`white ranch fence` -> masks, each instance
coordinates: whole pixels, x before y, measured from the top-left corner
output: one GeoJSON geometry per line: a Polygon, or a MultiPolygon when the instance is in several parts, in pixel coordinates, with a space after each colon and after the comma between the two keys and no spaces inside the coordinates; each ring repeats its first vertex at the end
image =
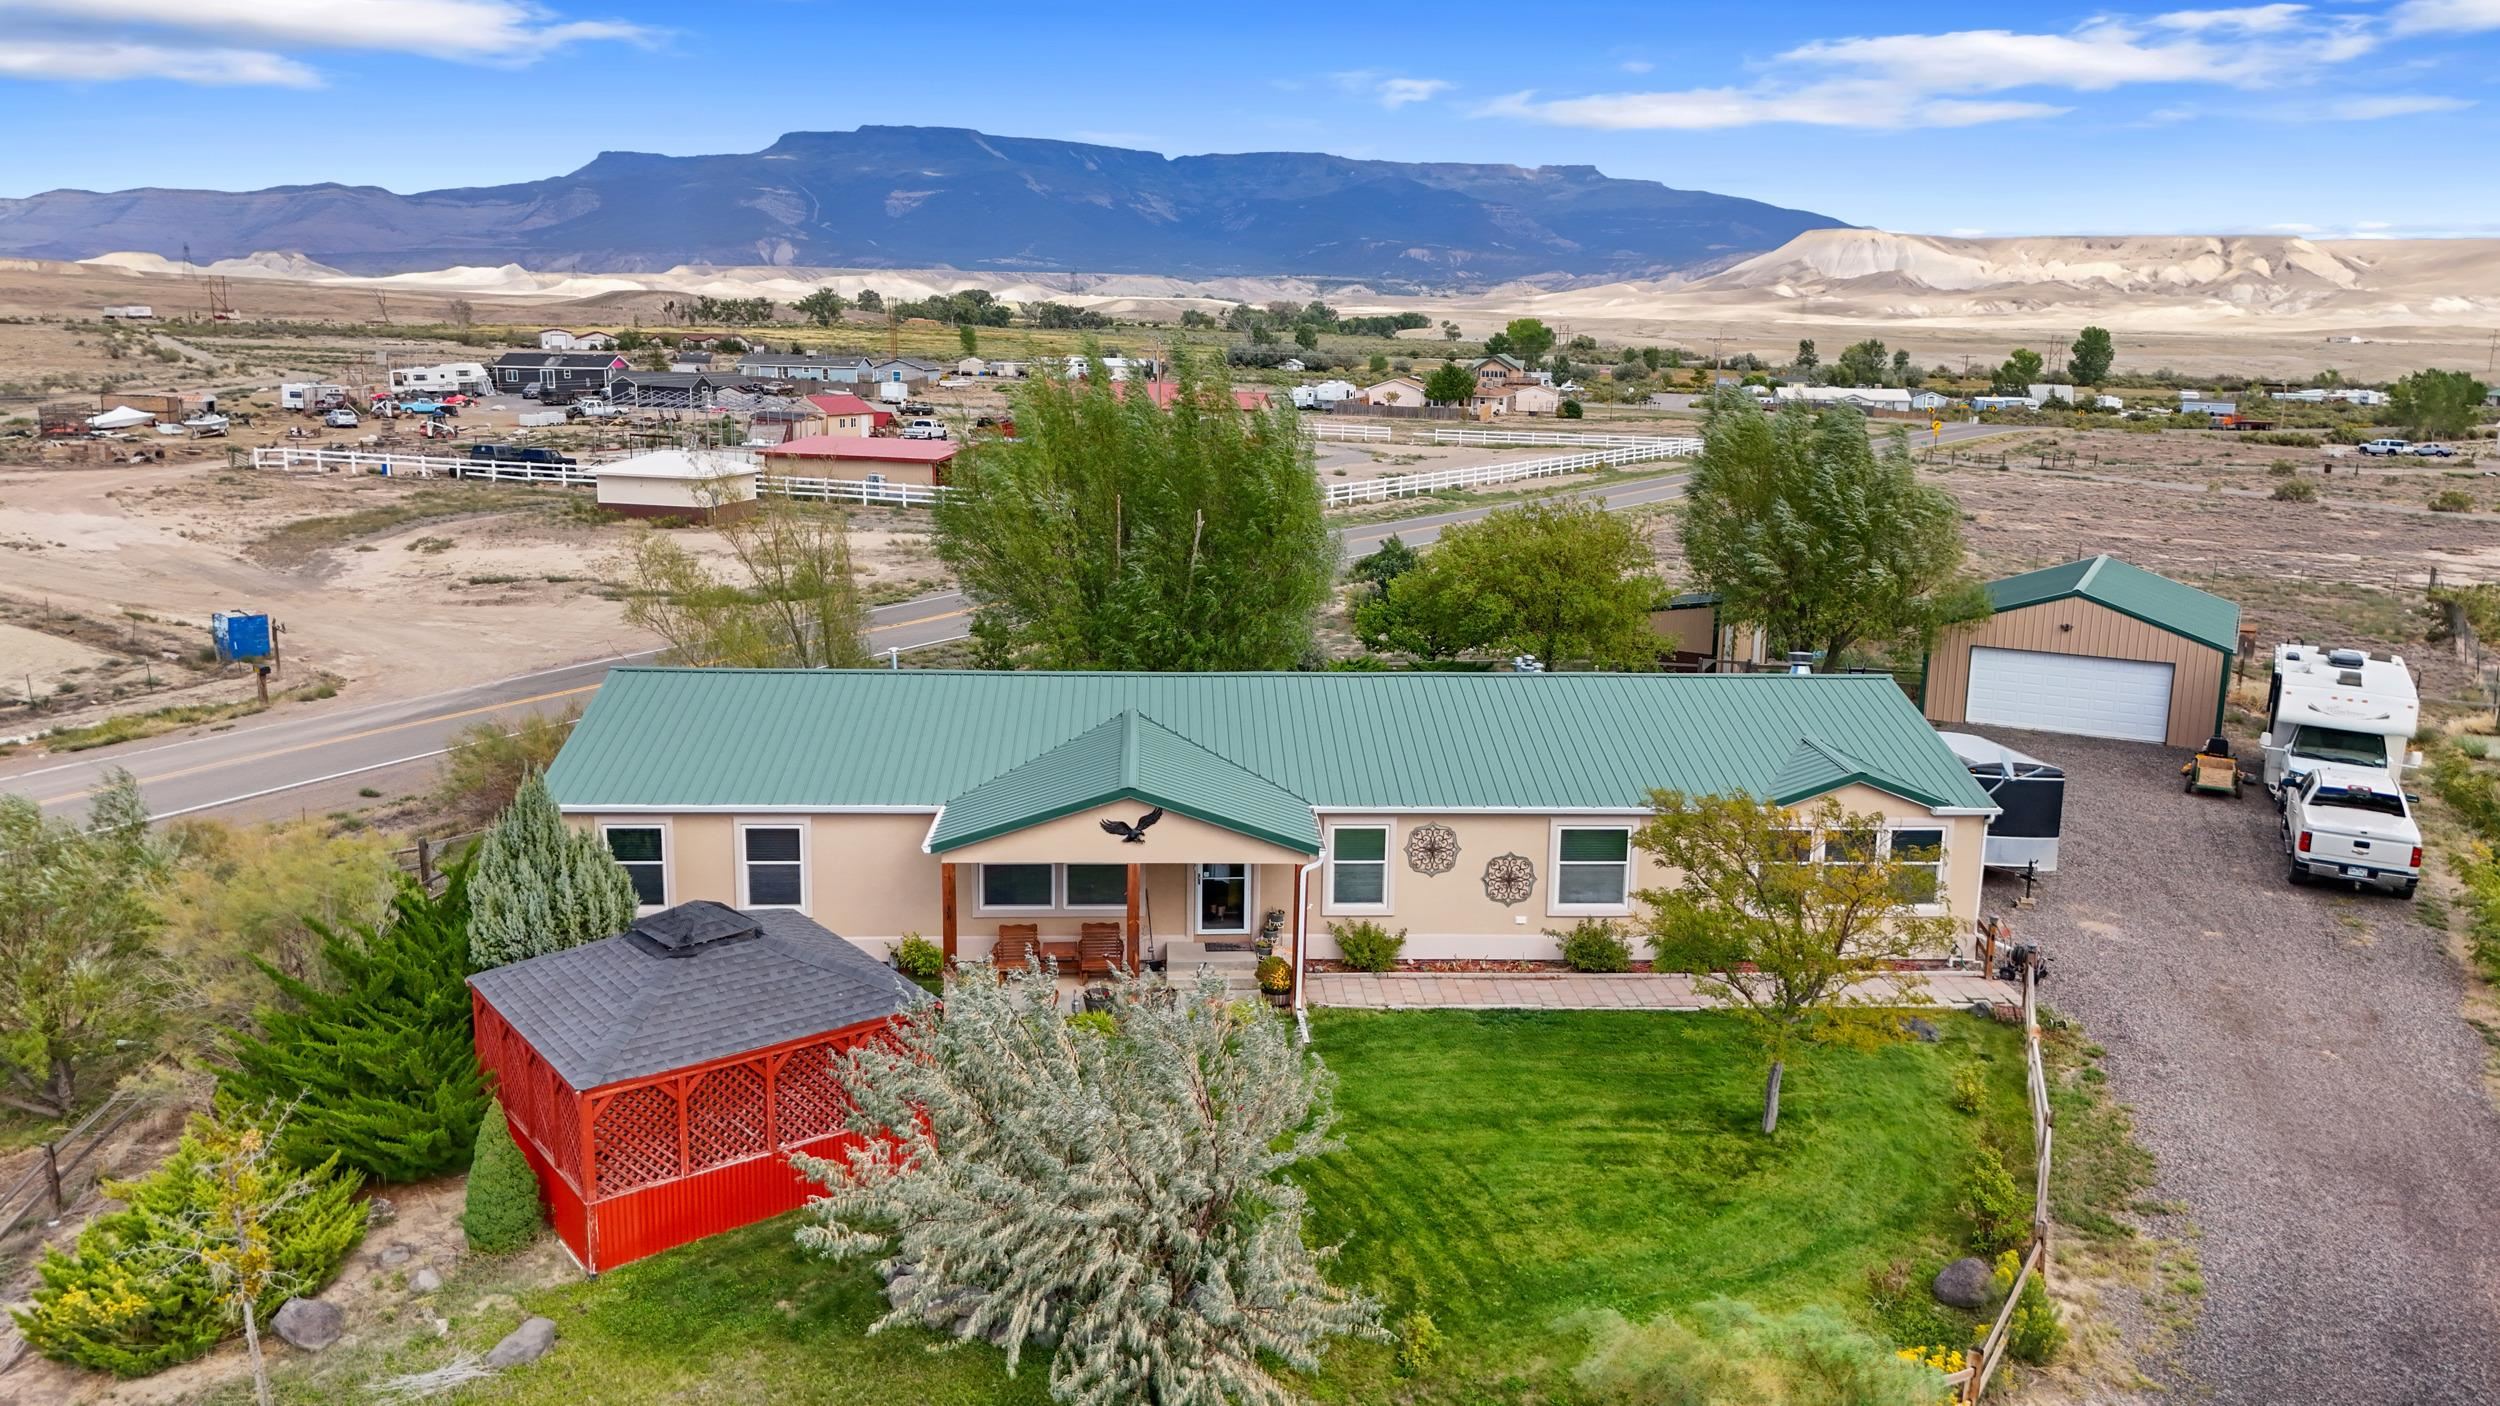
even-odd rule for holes
{"type": "Polygon", "coordinates": [[[1324,490],[1328,506],[1377,501],[1552,476],[1603,470],[1657,459],[1688,457],[1699,453],[1703,442],[1697,438],[1642,438],[1632,443],[1562,455],[1330,484],[1324,490]]]}
{"type": "MultiPolygon", "coordinates": [[[[409,477],[458,477],[466,481],[543,484],[573,487],[596,486],[596,464],[548,465],[368,451],[277,446],[255,449],[251,457],[255,468],[365,473],[409,477]]],[[[872,480],[856,480],[760,474],[758,491],[797,500],[928,507],[949,489],[872,480]]]]}
{"type": "Polygon", "coordinates": [[[1304,422],[1315,440],[1346,442],[1387,442],[1393,439],[1391,426],[1371,424],[1342,424],[1306,418],[1304,422]]]}

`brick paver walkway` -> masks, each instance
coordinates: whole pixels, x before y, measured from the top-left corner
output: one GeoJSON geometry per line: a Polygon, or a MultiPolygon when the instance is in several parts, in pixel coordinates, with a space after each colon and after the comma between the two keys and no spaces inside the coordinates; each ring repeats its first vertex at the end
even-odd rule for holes
{"type": "MultiPolygon", "coordinates": [[[[1586,1010],[1621,1009],[1700,1010],[1720,1004],[1698,993],[1690,976],[1643,973],[1612,974],[1548,973],[1312,973],[1307,975],[1309,1005],[1383,1009],[1531,1009],[1586,1010]]],[[[1923,986],[1910,994],[1899,993],[1890,981],[1868,983],[1868,994],[1888,1004],[1960,1007],[1979,1001],[2019,1005],[2020,987],[1971,972],[1923,973],[1923,986]]]]}

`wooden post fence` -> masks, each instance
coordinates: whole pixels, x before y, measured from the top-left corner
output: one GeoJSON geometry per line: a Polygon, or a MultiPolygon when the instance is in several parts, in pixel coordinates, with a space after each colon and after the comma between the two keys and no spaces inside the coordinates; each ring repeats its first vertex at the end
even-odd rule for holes
{"type": "Polygon", "coordinates": [[[1966,1404],[1979,1402],[2006,1352],[2014,1308],[2035,1273],[2044,1283],[2048,1274],[2051,1240],[2050,1190],[2054,1135],[2054,1115],[2039,1035],[2036,985],[2030,968],[2024,971],[2022,1011],[2026,1049],[2026,1081],[2036,1148],[2035,1193],[2030,1240],[2017,1275],[1998,1314],[1969,1367],[1946,1378],[1966,1404]]]}

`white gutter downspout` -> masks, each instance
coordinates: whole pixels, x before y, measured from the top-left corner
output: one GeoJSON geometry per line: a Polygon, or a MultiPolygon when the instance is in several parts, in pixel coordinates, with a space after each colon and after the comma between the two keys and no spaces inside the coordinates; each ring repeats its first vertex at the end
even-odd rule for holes
{"type": "Polygon", "coordinates": [[[1293,1013],[1300,1044],[1307,1047],[1310,1042],[1304,984],[1304,954],[1308,938],[1307,881],[1312,872],[1325,863],[1326,853],[1324,848],[1322,853],[1297,870],[1295,882],[1295,949],[1292,966],[1293,992],[1293,1013]]]}

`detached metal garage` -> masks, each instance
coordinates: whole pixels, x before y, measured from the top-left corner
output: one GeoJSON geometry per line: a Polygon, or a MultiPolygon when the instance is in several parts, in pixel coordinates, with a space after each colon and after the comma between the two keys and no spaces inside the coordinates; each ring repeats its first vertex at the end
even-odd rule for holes
{"type": "Polygon", "coordinates": [[[2239,610],[2231,602],[2104,555],[2014,576],[1988,584],[1993,613],[1986,621],[1947,632],[1927,660],[1923,704],[1926,717],[1940,723],[1989,725],[2193,747],[2220,730],[2231,660],[2238,644],[2239,610]]]}

